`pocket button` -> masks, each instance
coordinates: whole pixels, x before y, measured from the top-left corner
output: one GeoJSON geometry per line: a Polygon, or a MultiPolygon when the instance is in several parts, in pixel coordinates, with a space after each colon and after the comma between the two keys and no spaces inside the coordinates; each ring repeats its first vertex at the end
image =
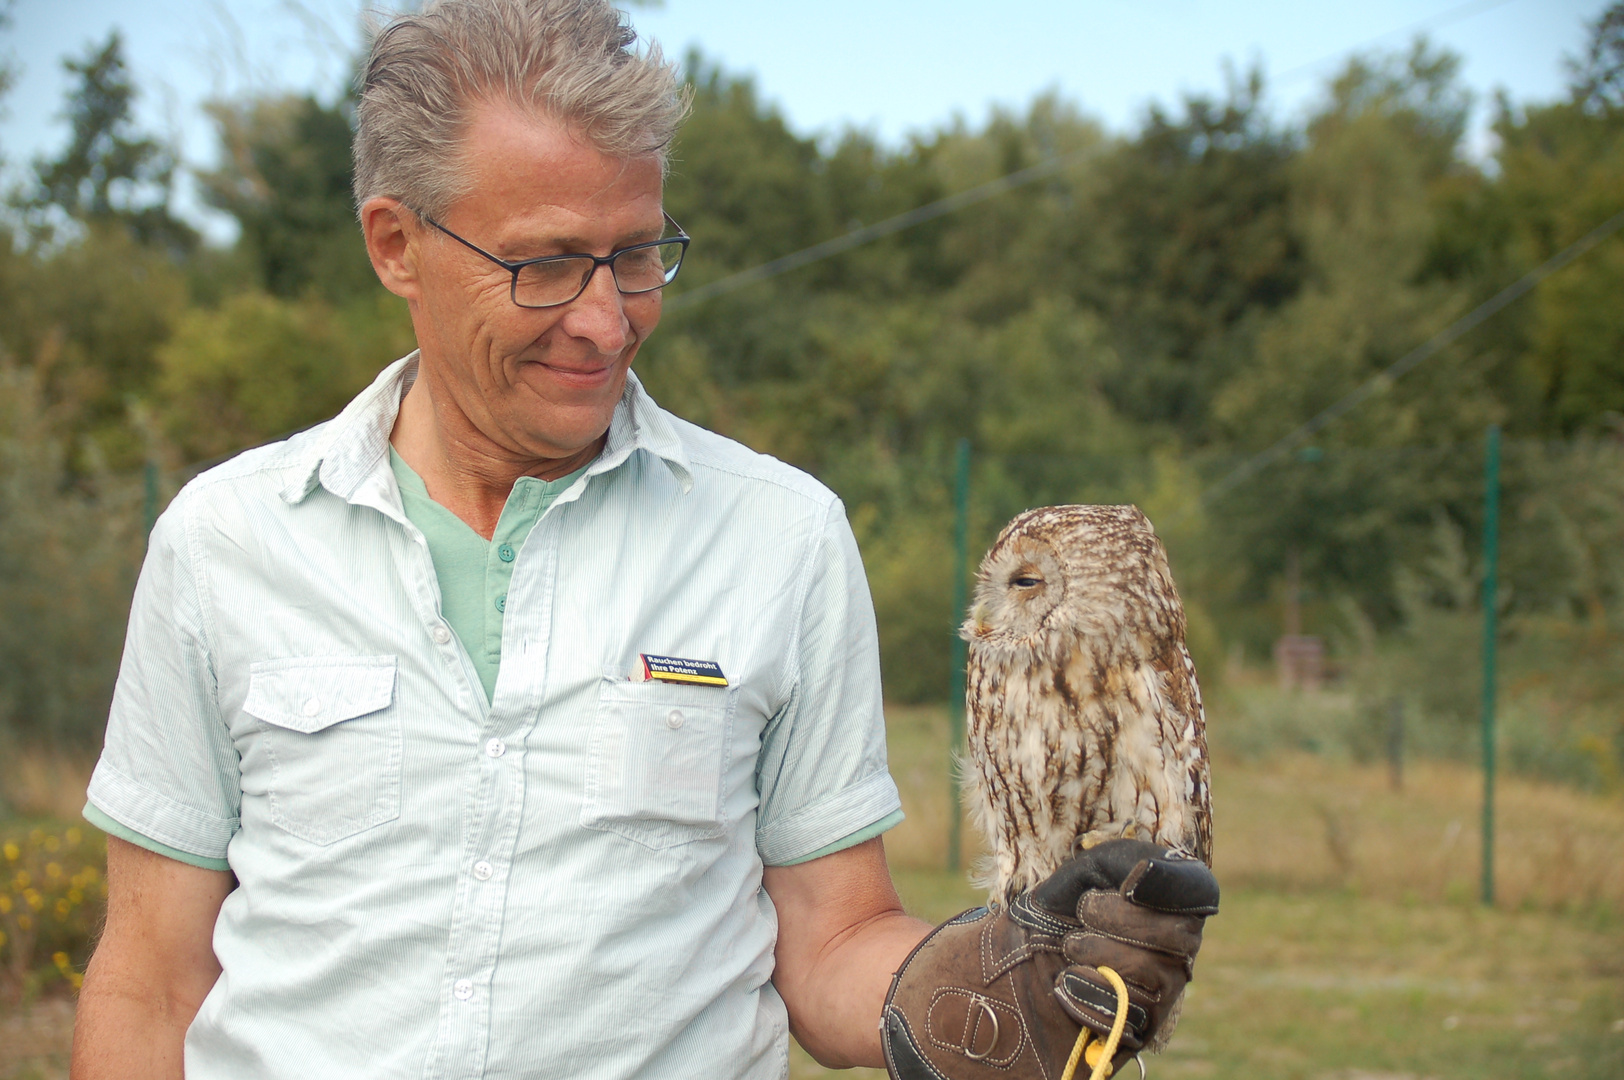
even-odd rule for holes
{"type": "Polygon", "coordinates": [[[303,705],[303,714],[307,717],[315,717],[320,710],[321,704],[319,697],[310,697],[303,705]]]}
{"type": "Polygon", "coordinates": [[[669,728],[673,730],[681,728],[685,719],[684,714],[678,709],[673,709],[666,715],[666,723],[669,728]]]}

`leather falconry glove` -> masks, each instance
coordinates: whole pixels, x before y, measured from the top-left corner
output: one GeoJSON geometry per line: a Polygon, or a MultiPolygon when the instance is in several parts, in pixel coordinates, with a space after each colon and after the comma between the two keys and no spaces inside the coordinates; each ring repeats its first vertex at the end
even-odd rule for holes
{"type": "Polygon", "coordinates": [[[1119,998],[1098,968],[1114,968],[1128,987],[1127,1020],[1113,1066],[1118,1068],[1154,1039],[1161,1024],[1176,1011],[1199,948],[1205,917],[1218,911],[1219,886],[1207,866],[1176,851],[1142,840],[1105,841],[1075,856],[1043,882],[1006,906],[971,909],[942,924],[914,949],[895,976],[880,1020],[885,1054],[892,1080],[1059,1080],[1083,1025],[1103,1036],[1112,1028],[1119,998]]]}

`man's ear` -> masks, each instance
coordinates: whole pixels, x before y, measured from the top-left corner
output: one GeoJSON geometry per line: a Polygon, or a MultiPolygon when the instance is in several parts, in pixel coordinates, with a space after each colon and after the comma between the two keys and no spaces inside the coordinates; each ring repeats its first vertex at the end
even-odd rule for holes
{"type": "Polygon", "coordinates": [[[419,273],[417,244],[421,231],[415,216],[397,199],[380,196],[367,200],[361,207],[360,220],[369,258],[381,282],[389,291],[409,300],[417,299],[421,289],[419,273]]]}

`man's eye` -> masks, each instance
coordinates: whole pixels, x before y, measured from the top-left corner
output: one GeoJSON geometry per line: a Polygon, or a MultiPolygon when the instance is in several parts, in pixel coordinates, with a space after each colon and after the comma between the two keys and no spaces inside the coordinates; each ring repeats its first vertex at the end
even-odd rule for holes
{"type": "Polygon", "coordinates": [[[1036,586],[1042,584],[1042,579],[1026,576],[1012,579],[1011,584],[1021,588],[1031,588],[1036,586]]]}

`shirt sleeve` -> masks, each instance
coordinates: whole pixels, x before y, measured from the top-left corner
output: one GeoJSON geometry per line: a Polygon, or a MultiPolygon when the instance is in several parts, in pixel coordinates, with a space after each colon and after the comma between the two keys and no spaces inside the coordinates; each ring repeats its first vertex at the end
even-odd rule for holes
{"type": "Polygon", "coordinates": [[[765,731],[757,772],[761,797],[756,838],[758,851],[765,865],[788,865],[808,859],[821,850],[881,822],[901,809],[897,789],[887,769],[877,635],[872,604],[857,545],[838,499],[832,503],[810,560],[793,654],[789,700],[765,731]]]}
{"type": "Polygon", "coordinates": [[[208,647],[206,608],[197,567],[185,492],[158,521],[149,540],[148,552],[137,584],[102,753],[87,791],[89,805],[157,850],[172,849],[219,866],[239,825],[240,785],[237,753],[217,705],[215,679],[208,647]]]}

